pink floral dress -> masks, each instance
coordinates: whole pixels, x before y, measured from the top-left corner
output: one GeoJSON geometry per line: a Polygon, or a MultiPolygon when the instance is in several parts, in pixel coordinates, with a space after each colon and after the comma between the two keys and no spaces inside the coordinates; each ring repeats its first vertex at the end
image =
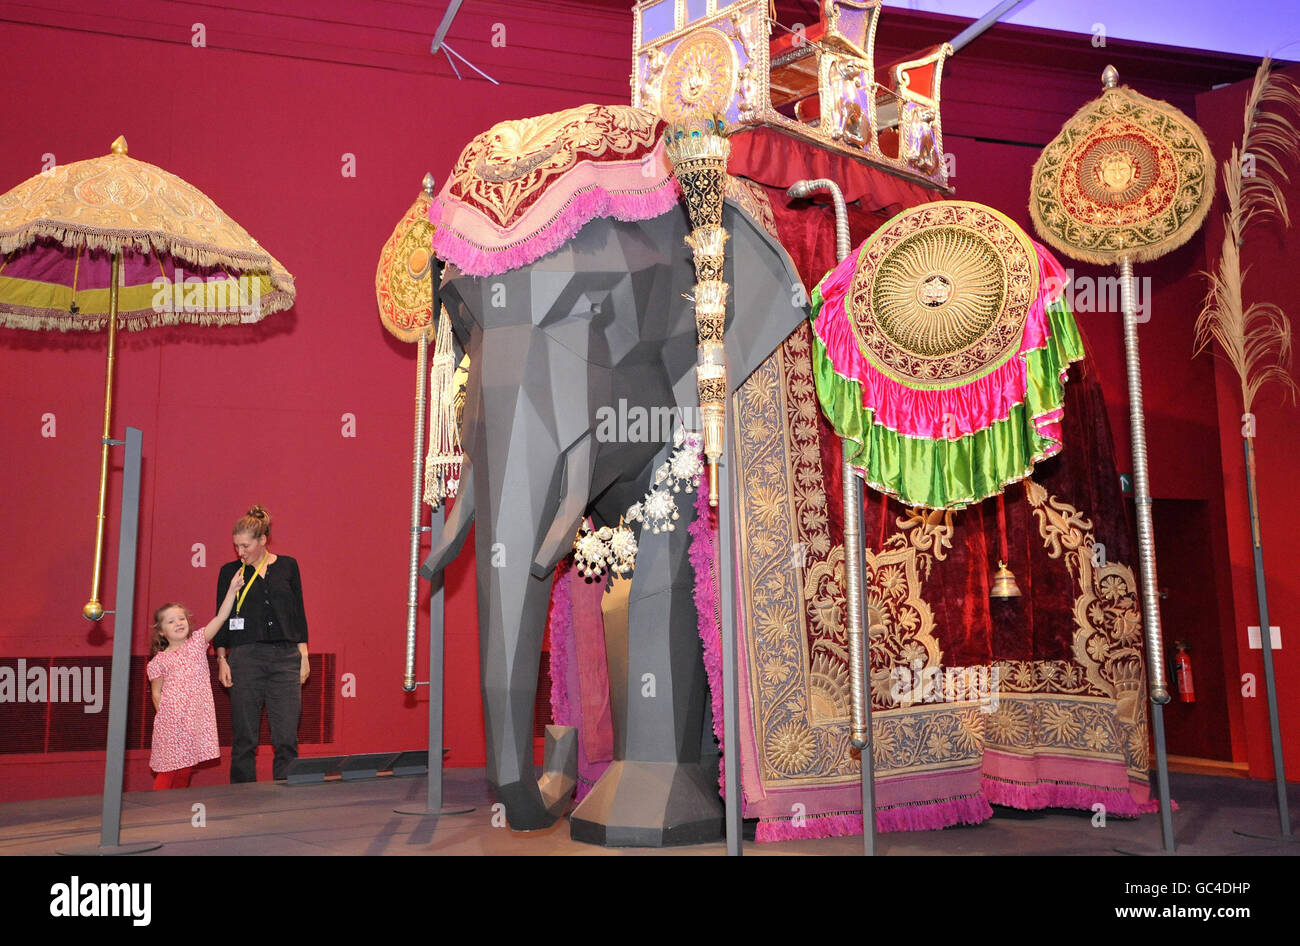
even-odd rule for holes
{"type": "Polygon", "coordinates": [[[158,773],[179,770],[219,756],[215,714],[207,656],[208,643],[201,627],[195,629],[179,648],[161,651],[149,661],[146,670],[149,681],[162,677],[164,682],[154,723],[150,768],[158,773]]]}

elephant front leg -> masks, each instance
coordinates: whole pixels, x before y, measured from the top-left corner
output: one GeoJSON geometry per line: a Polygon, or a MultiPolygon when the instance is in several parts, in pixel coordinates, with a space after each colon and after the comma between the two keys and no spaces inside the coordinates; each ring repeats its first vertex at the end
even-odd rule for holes
{"type": "MultiPolygon", "coordinates": [[[[559,521],[566,513],[565,485],[584,490],[590,478],[590,469],[575,468],[570,455],[554,463],[561,492],[556,517],[542,517],[538,512],[550,506],[544,492],[533,493],[524,479],[491,484],[489,469],[475,469],[479,529],[476,533],[481,672],[488,775],[512,829],[524,831],[549,827],[567,808],[576,780],[576,730],[569,727],[547,727],[546,766],[540,785],[534,773],[534,726],[540,659],[553,580],[554,561],[539,561],[539,535],[577,531],[578,519],[566,524],[559,521]]],[[[589,451],[576,450],[581,456],[589,458],[589,451]]]]}
{"type": "MultiPolygon", "coordinates": [[[[694,597],[694,571],[689,560],[689,527],[694,517],[694,494],[677,497],[681,516],[674,531],[655,535],[644,529],[627,604],[627,623],[618,634],[606,615],[606,632],[615,723],[615,760],[571,815],[571,836],[576,840],[607,846],[662,846],[708,842],[723,836],[723,809],[718,790],[718,753],[712,736],[707,677],[703,664],[694,597]]],[[[655,462],[667,457],[667,449],[655,462]]]]}
{"type": "Polygon", "coordinates": [[[555,810],[543,796],[534,773],[534,722],[541,648],[551,587],[551,575],[539,580],[529,570],[529,558],[507,541],[492,542],[487,529],[479,533],[476,551],[478,561],[490,563],[479,567],[480,658],[488,775],[512,829],[524,831],[550,827],[564,809],[555,810]],[[518,565],[509,561],[518,556],[518,565]]]}

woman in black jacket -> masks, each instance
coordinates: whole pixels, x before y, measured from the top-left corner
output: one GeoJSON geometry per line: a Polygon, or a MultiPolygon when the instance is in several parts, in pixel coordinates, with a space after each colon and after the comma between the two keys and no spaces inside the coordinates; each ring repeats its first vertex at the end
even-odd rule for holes
{"type": "Polygon", "coordinates": [[[218,578],[219,598],[228,587],[236,571],[242,571],[246,579],[231,616],[213,642],[217,651],[219,680],[230,691],[232,730],[231,783],[256,781],[256,757],[262,713],[266,710],[274,751],[273,778],[286,779],[289,765],[297,758],[297,732],[301,711],[301,687],[309,676],[307,628],[298,563],[292,558],[269,551],[271,518],[264,508],[257,504],[233,526],[233,541],[239,558],[222,566],[218,578]]]}

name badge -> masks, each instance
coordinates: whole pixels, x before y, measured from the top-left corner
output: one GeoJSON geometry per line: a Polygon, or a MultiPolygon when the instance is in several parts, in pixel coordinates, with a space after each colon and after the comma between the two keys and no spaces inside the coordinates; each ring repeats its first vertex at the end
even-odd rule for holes
{"type": "Polygon", "coordinates": [[[233,631],[244,630],[244,619],[241,617],[231,617],[229,620],[229,629],[233,631]]]}

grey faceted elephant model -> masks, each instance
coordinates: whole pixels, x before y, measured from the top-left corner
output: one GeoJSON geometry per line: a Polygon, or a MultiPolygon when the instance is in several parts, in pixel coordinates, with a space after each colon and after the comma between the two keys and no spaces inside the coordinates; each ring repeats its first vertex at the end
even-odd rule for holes
{"type": "MultiPolygon", "coordinates": [[[[601,218],[588,222],[562,247],[528,266],[495,277],[468,277],[449,267],[442,295],[473,364],[464,412],[465,470],[459,498],[421,571],[430,578],[454,558],[475,519],[480,648],[488,774],[514,830],[545,828],[561,815],[568,799],[545,795],[533,773],[534,702],[554,566],[567,554],[585,515],[610,524],[645,491],[663,443],[600,442],[596,434],[601,407],[631,411],[696,407],[696,326],[688,295],[696,277],[685,238],[691,226],[683,205],[637,223],[601,218]]],[[[708,698],[692,594],[686,530],[655,536],[644,531],[631,591],[626,662],[626,680],[611,673],[615,721],[615,762],[573,818],[574,837],[609,844],[660,844],[702,840],[721,834],[716,758],[706,726],[708,698]],[[643,672],[656,673],[658,697],[645,701],[638,693],[643,672]]],[[[807,317],[793,288],[801,284],[785,251],[745,213],[728,202],[723,222],[728,231],[726,280],[731,286],[725,340],[732,391],[807,317]]],[[[691,519],[690,499],[682,503],[683,524],[691,519]]]]}

